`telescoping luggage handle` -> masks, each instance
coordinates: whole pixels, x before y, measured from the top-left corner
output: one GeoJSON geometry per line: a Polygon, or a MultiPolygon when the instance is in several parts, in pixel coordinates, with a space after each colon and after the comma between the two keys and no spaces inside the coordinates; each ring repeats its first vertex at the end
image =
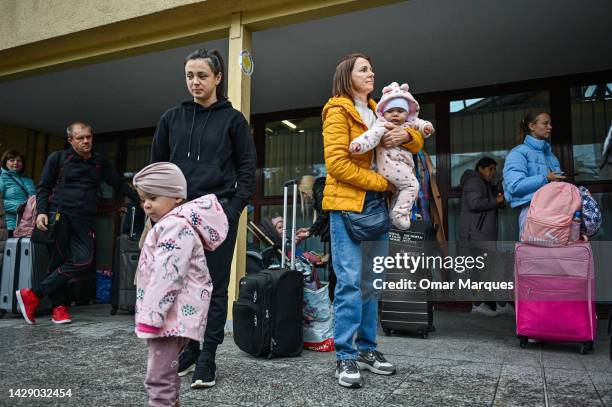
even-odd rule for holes
{"type": "Polygon", "coordinates": [[[293,184],[293,196],[292,219],[291,244],[291,250],[290,269],[295,270],[295,243],[296,221],[297,192],[297,178],[286,182],[284,186],[283,216],[282,241],[282,249],[283,255],[281,258],[281,269],[285,268],[286,239],[287,213],[288,187],[293,184]]]}
{"type": "Polygon", "coordinates": [[[130,209],[132,209],[131,218],[130,232],[130,236],[128,237],[132,238],[134,235],[134,226],[135,218],[136,206],[134,206],[130,209]]]}

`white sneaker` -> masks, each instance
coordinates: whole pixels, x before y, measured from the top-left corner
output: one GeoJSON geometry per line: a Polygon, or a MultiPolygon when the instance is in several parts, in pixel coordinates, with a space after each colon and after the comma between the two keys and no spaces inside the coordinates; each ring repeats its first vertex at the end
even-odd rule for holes
{"type": "Polygon", "coordinates": [[[509,315],[514,316],[515,312],[514,307],[509,303],[504,304],[506,305],[501,306],[497,305],[497,307],[496,311],[498,315],[509,315]]]}
{"type": "Polygon", "coordinates": [[[350,388],[360,388],[363,386],[363,382],[360,373],[356,360],[348,359],[350,360],[338,360],[335,375],[336,378],[338,378],[339,385],[350,388]]]}
{"type": "Polygon", "coordinates": [[[473,304],[471,312],[473,314],[479,314],[484,315],[489,317],[493,317],[498,315],[498,313],[492,309],[485,303],[481,303],[481,304],[477,306],[473,304]]]}

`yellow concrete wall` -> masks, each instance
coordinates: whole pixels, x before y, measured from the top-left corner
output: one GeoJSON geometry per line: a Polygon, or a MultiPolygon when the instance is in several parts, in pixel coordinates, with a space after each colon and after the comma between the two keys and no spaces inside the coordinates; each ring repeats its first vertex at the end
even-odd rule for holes
{"type": "Polygon", "coordinates": [[[401,0],[133,0],[0,0],[0,81],[12,80],[34,75],[177,47],[227,37],[231,23],[231,14],[238,12],[242,13],[242,24],[251,32],[389,4],[401,0]]]}
{"type": "Polygon", "coordinates": [[[115,0],[0,0],[0,14],[2,21],[0,25],[0,50],[14,47],[80,31],[158,12],[189,4],[201,2],[203,0],[139,0],[135,1],[115,0]]]}

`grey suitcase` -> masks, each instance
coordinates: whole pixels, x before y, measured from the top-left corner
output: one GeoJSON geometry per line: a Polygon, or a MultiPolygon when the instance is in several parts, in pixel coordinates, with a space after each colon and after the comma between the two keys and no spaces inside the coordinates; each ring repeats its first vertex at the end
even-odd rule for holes
{"type": "Polygon", "coordinates": [[[117,238],[116,245],[116,249],[114,259],[113,276],[111,292],[111,315],[115,315],[118,309],[124,310],[133,313],[135,309],[136,295],[136,288],[134,282],[140,254],[139,243],[139,236],[135,235],[133,231],[135,212],[135,208],[132,208],[131,219],[131,226],[130,235],[123,235],[117,238]]]}
{"type": "MultiPolygon", "coordinates": [[[[397,331],[416,332],[426,339],[430,331],[435,331],[433,323],[433,304],[430,290],[383,290],[381,300],[379,304],[380,320],[381,326],[386,337],[397,331]]],[[[389,245],[389,256],[393,257],[398,253],[406,253],[418,256],[424,251],[425,242],[435,240],[436,228],[427,222],[413,220],[410,230],[404,231],[392,229],[389,233],[390,238],[389,245]]],[[[398,282],[407,277],[405,270],[391,270],[386,271],[385,280],[398,282]]],[[[431,278],[430,270],[419,270],[409,278],[417,281],[421,278],[431,278]]]]}
{"type": "MultiPolygon", "coordinates": [[[[6,241],[2,271],[2,279],[0,285],[0,307],[3,311],[15,314],[19,313],[15,292],[22,288],[30,288],[43,280],[47,276],[48,260],[48,253],[47,249],[44,245],[31,242],[29,238],[11,238],[6,241]]],[[[51,309],[51,304],[49,299],[45,297],[41,301],[41,303],[37,310],[37,314],[48,313],[51,309]]]]}

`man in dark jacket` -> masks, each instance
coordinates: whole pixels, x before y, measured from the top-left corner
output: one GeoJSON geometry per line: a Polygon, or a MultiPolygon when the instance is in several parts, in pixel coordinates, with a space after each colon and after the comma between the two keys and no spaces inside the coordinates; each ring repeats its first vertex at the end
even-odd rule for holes
{"type": "MultiPolygon", "coordinates": [[[[478,161],[474,170],[466,170],[461,179],[462,194],[459,230],[459,239],[464,245],[466,241],[477,241],[482,243],[466,243],[469,248],[478,250],[486,247],[498,239],[498,208],[504,201],[503,196],[492,182],[496,172],[497,161],[489,157],[484,157],[478,161]]],[[[488,304],[481,302],[474,302],[472,312],[489,316],[495,316],[499,314],[513,312],[512,307],[506,303],[499,303],[496,312],[488,304]]],[[[500,262],[495,262],[496,266],[500,266],[500,262]]]]}
{"type": "Polygon", "coordinates": [[[97,209],[100,184],[104,181],[135,201],[139,200],[138,194],[126,184],[114,170],[108,160],[93,150],[93,136],[91,126],[82,122],[75,122],[67,128],[68,141],[72,147],[54,152],[49,156],[45,164],[37,191],[37,210],[36,227],[45,232],[49,226],[49,220],[54,221],[56,212],[61,214],[59,221],[55,227],[55,243],[50,253],[49,274],[39,285],[29,289],[20,289],[16,294],[21,311],[27,323],[34,324],[34,314],[41,298],[48,295],[53,305],[52,319],[55,324],[71,323],[71,318],[64,304],[64,293],[67,282],[90,269],[94,261],[94,250],[95,246],[94,223],[97,209]]]}

